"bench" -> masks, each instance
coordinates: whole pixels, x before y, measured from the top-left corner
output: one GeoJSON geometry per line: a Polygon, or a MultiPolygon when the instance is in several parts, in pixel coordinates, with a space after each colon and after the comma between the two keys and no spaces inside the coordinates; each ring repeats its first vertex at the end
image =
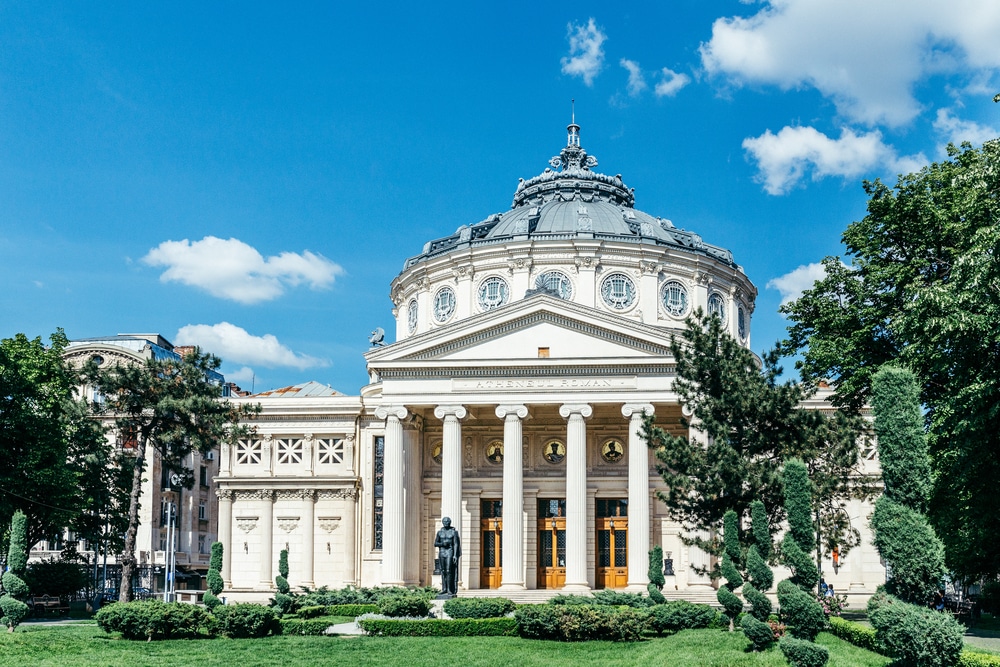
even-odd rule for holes
{"type": "Polygon", "coordinates": [[[70,608],[68,602],[64,602],[60,597],[55,597],[47,595],[35,596],[31,598],[29,605],[34,611],[35,616],[42,616],[50,612],[54,612],[61,615],[68,615],[70,608]]]}

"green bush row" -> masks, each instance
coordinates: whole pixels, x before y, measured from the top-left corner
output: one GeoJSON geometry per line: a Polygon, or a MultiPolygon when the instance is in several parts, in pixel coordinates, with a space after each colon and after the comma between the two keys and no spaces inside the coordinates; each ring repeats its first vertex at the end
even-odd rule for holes
{"type": "Polygon", "coordinates": [[[444,612],[453,619],[468,618],[500,618],[515,610],[516,606],[513,602],[505,598],[452,598],[445,602],[443,606],[444,612]]]}
{"type": "Polygon", "coordinates": [[[587,604],[553,605],[520,606],[515,613],[518,634],[523,638],[568,641],[604,640],[617,641],[639,641],[649,624],[649,615],[643,611],[625,607],[621,608],[587,604]]]}
{"type": "Polygon", "coordinates": [[[956,667],[1000,667],[1000,656],[975,652],[964,650],[961,654],[956,667]]]}
{"type": "Polygon", "coordinates": [[[371,619],[359,620],[360,627],[369,635],[393,636],[517,636],[517,622],[510,618],[468,618],[453,620],[434,619],[422,620],[371,619]]]}
{"type": "Polygon", "coordinates": [[[339,619],[333,616],[322,616],[310,618],[281,618],[282,634],[289,635],[299,635],[320,636],[325,634],[327,629],[336,623],[339,619]]]}
{"type": "Polygon", "coordinates": [[[336,604],[324,606],[324,615],[355,617],[370,613],[378,613],[378,605],[374,604],[336,604]]]}
{"type": "Polygon", "coordinates": [[[831,616],[829,619],[830,632],[841,639],[861,648],[878,653],[883,653],[876,639],[876,633],[874,629],[839,617],[831,616]]]}
{"type": "Polygon", "coordinates": [[[438,594],[437,588],[427,587],[411,589],[398,587],[355,588],[353,587],[331,590],[325,587],[314,590],[303,588],[304,593],[295,597],[297,607],[321,605],[321,606],[362,604],[369,605],[376,605],[383,597],[409,593],[417,593],[424,594],[432,598],[438,594]]]}
{"type": "Polygon", "coordinates": [[[157,600],[149,600],[113,604],[101,608],[94,618],[103,631],[110,633],[119,633],[127,640],[153,640],[191,638],[207,634],[235,638],[252,638],[281,633],[282,628],[273,611],[266,606],[255,604],[236,604],[217,607],[213,614],[196,605],[175,602],[167,603],[157,600]]]}

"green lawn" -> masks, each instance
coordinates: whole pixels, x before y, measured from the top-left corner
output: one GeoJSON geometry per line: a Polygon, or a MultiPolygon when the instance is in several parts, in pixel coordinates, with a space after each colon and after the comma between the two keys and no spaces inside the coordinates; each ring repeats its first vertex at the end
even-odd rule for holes
{"type": "MultiPolygon", "coordinates": [[[[745,653],[748,642],[741,634],[715,630],[685,631],[674,636],[630,644],[603,642],[567,643],[522,640],[517,638],[382,638],[361,636],[345,637],[276,637],[258,640],[211,639],[182,641],[130,642],[110,637],[94,625],[71,624],[55,626],[23,626],[12,634],[0,632],[0,665],[71,667],[211,666],[234,667],[313,665],[404,665],[408,667],[437,667],[443,664],[479,667],[510,665],[570,667],[629,665],[654,665],[720,667],[782,666],[786,664],[778,648],[764,654],[745,653]]],[[[852,646],[824,632],[818,640],[831,651],[830,667],[884,667],[890,660],[852,646]]]]}

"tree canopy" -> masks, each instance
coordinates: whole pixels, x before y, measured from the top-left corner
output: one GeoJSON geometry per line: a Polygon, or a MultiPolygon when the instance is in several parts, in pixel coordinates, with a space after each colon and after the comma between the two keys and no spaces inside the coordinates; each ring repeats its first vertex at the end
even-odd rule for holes
{"type": "Polygon", "coordinates": [[[894,361],[916,373],[924,406],[934,480],[928,515],[947,546],[948,566],[967,577],[1000,575],[1000,497],[992,491],[1000,474],[1000,224],[1000,140],[991,140],[978,149],[966,144],[949,147],[949,158],[902,177],[892,189],[878,180],[863,184],[869,198],[867,216],[849,225],[843,235],[850,266],[831,256],[823,260],[827,275],[796,301],[782,308],[792,322],[781,352],[803,354],[799,367],[806,379],[826,378],[837,384],[837,402],[858,410],[870,396],[872,377],[885,362],[894,361]]]}
{"type": "MultiPolygon", "coordinates": [[[[781,471],[785,459],[795,456],[808,462],[816,493],[815,500],[830,543],[840,546],[842,554],[856,543],[856,534],[844,521],[843,502],[860,488],[859,449],[860,419],[836,411],[831,417],[819,411],[799,408],[812,388],[795,382],[779,382],[781,372],[776,351],[767,354],[761,360],[726,333],[718,318],[698,311],[688,320],[687,327],[670,345],[678,369],[674,387],[690,416],[681,423],[697,432],[697,437],[677,436],[658,426],[651,415],[644,420],[643,436],[656,453],[659,471],[667,486],[660,494],[671,517],[695,529],[711,530],[719,526],[728,509],[737,513],[741,533],[746,529],[752,501],[763,500],[772,527],[779,525],[785,513],[781,471]]],[[[700,546],[718,554],[718,544],[699,542],[700,546]]]]}

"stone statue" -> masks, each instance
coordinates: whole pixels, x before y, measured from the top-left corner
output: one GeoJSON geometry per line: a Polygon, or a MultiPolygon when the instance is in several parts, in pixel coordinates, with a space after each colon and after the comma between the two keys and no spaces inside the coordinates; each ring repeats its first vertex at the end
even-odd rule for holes
{"type": "Polygon", "coordinates": [[[441,572],[442,595],[457,595],[458,565],[461,554],[460,537],[457,530],[452,526],[450,517],[443,517],[442,522],[442,527],[436,534],[434,546],[438,548],[438,553],[441,572]]]}

